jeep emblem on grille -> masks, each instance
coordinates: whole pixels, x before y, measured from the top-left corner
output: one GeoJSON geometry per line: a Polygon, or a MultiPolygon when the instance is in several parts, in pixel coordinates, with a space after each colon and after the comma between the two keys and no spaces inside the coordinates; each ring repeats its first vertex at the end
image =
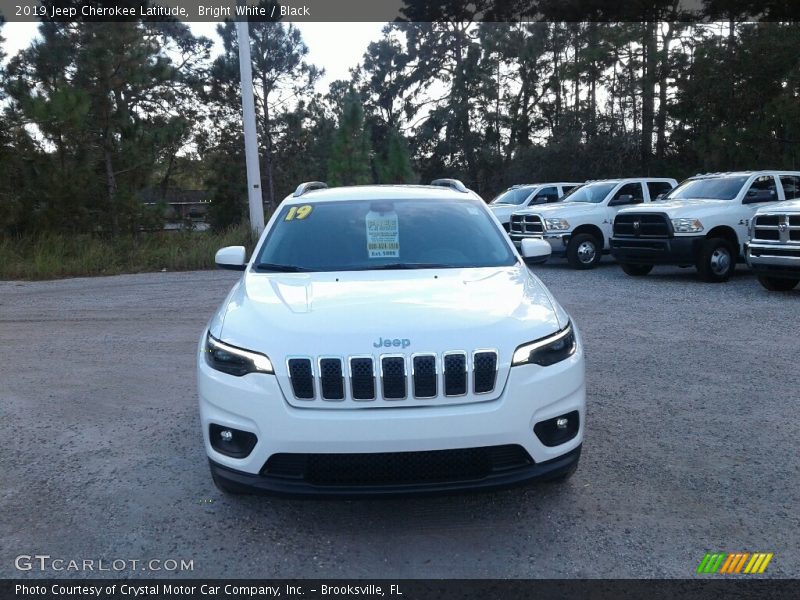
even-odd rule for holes
{"type": "Polygon", "coordinates": [[[389,347],[396,347],[407,348],[410,344],[410,340],[406,338],[401,339],[397,338],[392,339],[379,337],[377,341],[373,343],[374,348],[389,347]]]}

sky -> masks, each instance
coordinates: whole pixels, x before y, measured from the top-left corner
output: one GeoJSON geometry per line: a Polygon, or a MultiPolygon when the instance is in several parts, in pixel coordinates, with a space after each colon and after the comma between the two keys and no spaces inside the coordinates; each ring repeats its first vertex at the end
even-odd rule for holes
{"type": "MultiPolygon", "coordinates": [[[[325,76],[318,84],[320,91],[325,91],[330,83],[338,79],[349,79],[349,69],[357,65],[370,42],[380,39],[383,23],[359,22],[355,23],[301,22],[294,23],[301,32],[304,41],[309,49],[308,61],[326,70],[325,76]]],[[[28,45],[37,33],[37,23],[29,22],[6,23],[2,30],[2,36],[6,38],[4,49],[9,57],[28,45]]],[[[189,23],[194,35],[203,35],[215,41],[217,54],[221,50],[221,44],[216,33],[216,23],[206,22],[189,23]]]]}

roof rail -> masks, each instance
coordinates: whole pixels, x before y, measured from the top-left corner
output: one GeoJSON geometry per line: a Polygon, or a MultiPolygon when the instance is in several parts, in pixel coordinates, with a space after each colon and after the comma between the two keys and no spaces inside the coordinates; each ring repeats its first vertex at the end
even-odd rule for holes
{"type": "Polygon", "coordinates": [[[298,185],[296,189],[292,195],[294,197],[299,197],[310,191],[320,189],[325,189],[329,187],[325,182],[315,181],[305,182],[298,185]]]}
{"type": "Polygon", "coordinates": [[[459,192],[464,193],[468,193],[469,190],[466,187],[460,180],[447,178],[442,178],[440,179],[436,179],[431,182],[431,185],[434,186],[447,187],[459,192]]]}

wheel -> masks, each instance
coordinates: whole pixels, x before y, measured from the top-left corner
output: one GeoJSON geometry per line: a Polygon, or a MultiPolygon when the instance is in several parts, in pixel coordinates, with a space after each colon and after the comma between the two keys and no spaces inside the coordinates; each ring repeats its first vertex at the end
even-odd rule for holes
{"type": "Polygon", "coordinates": [[[229,484],[224,480],[220,478],[212,471],[211,473],[213,482],[216,488],[223,493],[229,495],[240,495],[244,493],[238,488],[234,487],[229,484]]]}
{"type": "Polygon", "coordinates": [[[703,242],[696,266],[699,273],[702,279],[707,282],[724,282],[728,280],[734,272],[736,263],[736,254],[733,246],[729,241],[719,238],[711,238],[703,242]]]}
{"type": "Polygon", "coordinates": [[[600,261],[602,257],[602,245],[593,235],[582,233],[572,237],[567,248],[567,257],[569,265],[573,268],[584,270],[594,268],[600,261]]]}
{"type": "Polygon", "coordinates": [[[627,275],[636,277],[645,276],[651,272],[653,268],[653,265],[637,264],[622,263],[621,265],[622,269],[627,275]]]}
{"type": "Polygon", "coordinates": [[[789,291],[795,288],[800,281],[800,278],[779,278],[760,275],[757,278],[763,287],[770,291],[789,291]]]}

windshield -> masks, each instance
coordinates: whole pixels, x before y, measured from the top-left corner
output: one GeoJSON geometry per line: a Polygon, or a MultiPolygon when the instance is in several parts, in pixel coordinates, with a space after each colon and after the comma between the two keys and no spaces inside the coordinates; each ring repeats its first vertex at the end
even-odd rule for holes
{"type": "Polygon", "coordinates": [[[499,204],[512,205],[522,205],[532,192],[533,188],[529,187],[524,188],[516,188],[507,190],[494,198],[490,203],[493,205],[499,204]]]}
{"type": "Polygon", "coordinates": [[[283,207],[263,244],[254,267],[264,272],[317,271],[340,271],[386,269],[453,268],[508,266],[516,264],[517,258],[484,207],[476,200],[450,200],[404,199],[387,201],[383,200],[325,201],[283,207]]]}
{"type": "Polygon", "coordinates": [[[609,192],[615,188],[618,182],[603,182],[584,185],[568,193],[563,199],[564,202],[577,202],[600,203],[605,199],[609,192]]]}
{"type": "Polygon", "coordinates": [[[665,199],[705,199],[728,200],[734,199],[739,193],[744,184],[748,181],[748,176],[738,176],[734,177],[718,177],[702,179],[693,179],[684,181],[667,195],[665,199]]]}

